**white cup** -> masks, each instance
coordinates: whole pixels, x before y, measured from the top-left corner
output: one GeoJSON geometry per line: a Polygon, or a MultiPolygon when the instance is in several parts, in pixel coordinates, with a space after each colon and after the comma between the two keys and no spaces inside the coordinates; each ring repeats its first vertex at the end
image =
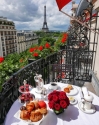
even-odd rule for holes
{"type": "Polygon", "coordinates": [[[50,85],[50,89],[56,90],[57,88],[58,87],[56,82],[51,82],[50,85]]]}

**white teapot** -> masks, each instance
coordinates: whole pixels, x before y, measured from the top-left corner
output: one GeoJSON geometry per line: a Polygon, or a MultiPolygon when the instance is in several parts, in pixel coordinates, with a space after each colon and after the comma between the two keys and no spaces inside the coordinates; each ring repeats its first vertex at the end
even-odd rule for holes
{"type": "Polygon", "coordinates": [[[91,94],[87,94],[89,95],[85,95],[84,98],[84,103],[83,101],[84,105],[84,109],[91,109],[92,107],[92,103],[94,98],[93,97],[91,94]]]}

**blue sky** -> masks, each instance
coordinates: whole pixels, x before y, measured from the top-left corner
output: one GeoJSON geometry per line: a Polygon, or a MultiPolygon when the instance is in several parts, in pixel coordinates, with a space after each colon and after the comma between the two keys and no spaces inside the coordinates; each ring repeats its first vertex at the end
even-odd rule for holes
{"type": "MultiPolygon", "coordinates": [[[[0,3],[0,16],[7,17],[8,20],[14,21],[15,25],[17,30],[40,30],[42,28],[44,19],[44,7],[46,4],[47,18],[47,23],[49,30],[61,30],[66,31],[69,25],[69,21],[70,21],[69,17],[68,17],[60,12],[58,9],[56,2],[56,0],[1,0],[0,3]]],[[[69,14],[71,14],[72,2],[69,3],[69,4],[65,6],[62,10],[65,12],[69,14]]],[[[79,3],[80,0],[75,0],[76,3],[79,3]]]]}

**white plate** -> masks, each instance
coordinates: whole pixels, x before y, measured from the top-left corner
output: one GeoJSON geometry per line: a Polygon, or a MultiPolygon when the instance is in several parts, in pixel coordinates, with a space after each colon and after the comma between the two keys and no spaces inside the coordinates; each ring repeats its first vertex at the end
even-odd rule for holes
{"type": "MultiPolygon", "coordinates": [[[[71,96],[78,94],[78,90],[74,85],[72,90],[70,90],[70,93],[66,93],[66,95],[71,96]]],[[[69,85],[65,85],[62,89],[62,91],[64,91],[64,87],[65,88],[69,85]]]]}
{"type": "Polygon", "coordinates": [[[20,86],[19,88],[19,92],[21,93],[25,93],[23,94],[27,93],[31,93],[30,92],[33,88],[30,84],[29,87],[29,91],[25,92],[21,91],[20,86]]]}
{"type": "Polygon", "coordinates": [[[39,125],[42,121],[43,120],[45,119],[49,112],[48,111],[47,115],[44,116],[43,114],[43,118],[37,122],[31,122],[31,120],[22,120],[20,117],[20,112],[22,111],[18,110],[14,116],[16,118],[19,120],[20,120],[26,123],[35,125],[39,125]]]}
{"type": "Polygon", "coordinates": [[[79,109],[83,112],[88,114],[92,114],[96,112],[95,106],[93,105],[92,104],[92,108],[88,110],[88,109],[83,108],[83,104],[84,103],[80,102],[78,104],[79,109]]]}

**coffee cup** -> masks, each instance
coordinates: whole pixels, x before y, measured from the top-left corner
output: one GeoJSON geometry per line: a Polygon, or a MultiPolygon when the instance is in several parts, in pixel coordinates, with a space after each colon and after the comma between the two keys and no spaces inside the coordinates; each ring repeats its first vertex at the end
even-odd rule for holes
{"type": "Polygon", "coordinates": [[[50,85],[50,89],[56,90],[57,88],[58,87],[56,82],[51,82],[50,85]]]}

